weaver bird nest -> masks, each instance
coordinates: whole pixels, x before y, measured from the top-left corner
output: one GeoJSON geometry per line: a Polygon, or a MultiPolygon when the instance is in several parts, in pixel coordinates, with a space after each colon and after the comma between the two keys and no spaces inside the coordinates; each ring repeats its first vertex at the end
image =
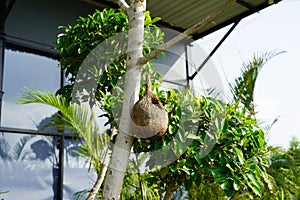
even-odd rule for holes
{"type": "Polygon", "coordinates": [[[150,72],[148,72],[146,79],[147,84],[146,85],[146,92],[144,96],[137,102],[134,105],[131,112],[131,116],[132,120],[131,129],[135,137],[142,138],[149,138],[155,139],[162,136],[166,133],[168,126],[168,114],[158,97],[153,93],[151,89],[150,72]]]}

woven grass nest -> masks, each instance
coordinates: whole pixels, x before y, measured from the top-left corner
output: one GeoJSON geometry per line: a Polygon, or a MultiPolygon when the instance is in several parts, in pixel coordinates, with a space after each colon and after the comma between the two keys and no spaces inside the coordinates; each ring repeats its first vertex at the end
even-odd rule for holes
{"type": "Polygon", "coordinates": [[[151,87],[150,72],[148,72],[146,79],[146,93],[139,101],[135,103],[132,109],[131,114],[132,121],[131,126],[134,136],[140,138],[146,138],[155,139],[159,138],[165,134],[167,130],[168,126],[168,114],[158,97],[151,91],[151,87]]]}

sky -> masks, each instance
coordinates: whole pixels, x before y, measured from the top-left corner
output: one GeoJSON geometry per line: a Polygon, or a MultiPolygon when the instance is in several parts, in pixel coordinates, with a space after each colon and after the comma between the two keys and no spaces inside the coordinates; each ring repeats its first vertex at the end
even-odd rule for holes
{"type": "MultiPolygon", "coordinates": [[[[273,145],[282,146],[288,148],[290,140],[294,137],[300,138],[300,106],[299,102],[300,96],[300,67],[299,60],[300,52],[299,48],[300,44],[300,0],[283,0],[282,2],[265,9],[242,20],[231,34],[217,51],[212,59],[220,74],[226,82],[233,82],[235,77],[240,74],[243,63],[250,61],[255,53],[275,51],[285,51],[285,53],[276,56],[266,63],[259,75],[256,84],[254,98],[254,102],[256,105],[257,116],[261,122],[268,124],[272,123],[274,119],[278,118],[278,120],[269,132],[267,136],[267,141],[269,145],[273,145]]],[[[230,27],[229,26],[198,41],[202,48],[209,52],[218,42],[230,27]]]]}

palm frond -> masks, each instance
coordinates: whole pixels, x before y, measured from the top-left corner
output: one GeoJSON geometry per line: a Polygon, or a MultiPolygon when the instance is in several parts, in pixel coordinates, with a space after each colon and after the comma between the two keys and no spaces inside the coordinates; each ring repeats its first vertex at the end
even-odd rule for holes
{"type": "Polygon", "coordinates": [[[254,90],[257,78],[260,71],[267,62],[268,61],[275,56],[280,54],[284,52],[278,52],[272,51],[270,52],[263,53],[257,54],[255,54],[253,58],[250,62],[244,64],[242,70],[241,75],[235,79],[234,83],[229,84],[231,93],[232,93],[233,97],[233,101],[237,103],[237,104],[242,103],[248,110],[252,114],[254,114],[254,104],[253,102],[254,90]]]}
{"type": "Polygon", "coordinates": [[[25,87],[24,92],[21,96],[20,95],[17,102],[21,104],[37,103],[51,106],[59,110],[63,114],[55,116],[54,117],[55,121],[54,119],[52,122],[57,125],[61,126],[65,125],[69,126],[78,133],[80,133],[84,132],[85,125],[87,122],[88,111],[82,106],[77,106],[70,103],[62,96],[60,95],[55,95],[49,92],[47,92],[26,88],[25,87]]]}
{"type": "Polygon", "coordinates": [[[96,170],[100,167],[102,158],[103,158],[108,147],[108,142],[109,140],[107,134],[100,134],[100,129],[97,123],[94,113],[91,108],[89,108],[81,104],[73,104],[67,101],[63,96],[59,95],[55,95],[49,92],[44,92],[27,88],[26,88],[23,93],[18,99],[18,103],[25,104],[34,103],[38,103],[48,105],[53,107],[61,111],[57,115],[53,115],[49,125],[46,127],[52,126],[62,130],[67,129],[71,130],[79,135],[84,141],[83,145],[84,145],[89,153],[93,165],[96,170]]]}

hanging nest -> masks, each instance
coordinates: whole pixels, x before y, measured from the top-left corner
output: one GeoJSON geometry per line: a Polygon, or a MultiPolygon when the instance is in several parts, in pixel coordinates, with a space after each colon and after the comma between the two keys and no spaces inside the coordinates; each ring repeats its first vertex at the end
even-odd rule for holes
{"type": "Polygon", "coordinates": [[[154,139],[158,138],[162,136],[166,133],[168,126],[168,114],[158,97],[151,90],[150,72],[148,72],[147,78],[146,92],[144,96],[137,102],[134,105],[131,113],[132,123],[131,125],[134,136],[140,138],[147,138],[154,139]]]}

